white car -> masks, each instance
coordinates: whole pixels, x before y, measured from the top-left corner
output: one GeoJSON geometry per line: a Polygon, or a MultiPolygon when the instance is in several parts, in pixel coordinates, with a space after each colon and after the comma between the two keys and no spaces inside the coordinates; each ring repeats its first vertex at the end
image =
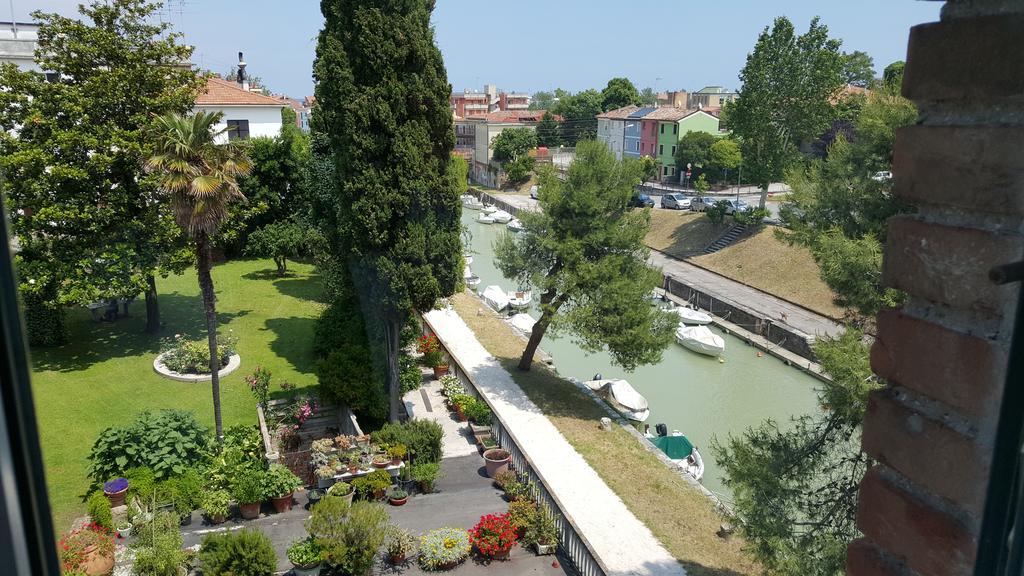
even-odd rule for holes
{"type": "Polygon", "coordinates": [[[881,182],[881,181],[892,180],[892,171],[880,171],[875,173],[872,177],[873,180],[881,182]]]}
{"type": "Polygon", "coordinates": [[[691,199],[680,193],[670,193],[662,196],[661,205],[663,209],[691,209],[691,199]]]}

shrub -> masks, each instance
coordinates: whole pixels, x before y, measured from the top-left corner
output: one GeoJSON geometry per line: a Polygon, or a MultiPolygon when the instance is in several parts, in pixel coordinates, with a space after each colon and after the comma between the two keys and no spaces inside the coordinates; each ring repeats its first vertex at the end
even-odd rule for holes
{"type": "Polygon", "coordinates": [[[321,562],[322,551],[320,547],[312,537],[296,541],[291,544],[287,550],[288,559],[296,566],[303,567],[311,567],[321,562]]]}
{"type": "Polygon", "coordinates": [[[717,224],[721,223],[724,221],[728,204],[724,201],[719,201],[712,206],[707,207],[705,211],[708,218],[712,223],[717,224]]]}
{"type": "Polygon", "coordinates": [[[383,470],[376,470],[366,475],[352,480],[352,487],[360,498],[366,499],[370,499],[374,498],[374,494],[379,491],[388,489],[392,484],[392,479],[389,473],[383,470]]]}
{"type": "Polygon", "coordinates": [[[371,352],[367,346],[350,346],[331,351],[326,358],[318,362],[316,369],[321,397],[351,408],[360,419],[382,420],[387,416],[388,401],[383,380],[367,369],[371,364],[371,352]]]}
{"type": "Polygon", "coordinates": [[[265,485],[266,479],[266,472],[259,470],[245,470],[236,477],[232,483],[231,487],[231,491],[232,498],[240,504],[248,504],[262,502],[267,496],[265,485]]]}
{"type": "Polygon", "coordinates": [[[460,528],[445,527],[427,532],[421,537],[419,548],[419,563],[425,570],[436,570],[462,561],[468,556],[471,549],[471,545],[468,532],[460,528]]]}
{"type": "Polygon", "coordinates": [[[210,518],[221,517],[226,517],[230,512],[230,494],[225,490],[214,489],[204,492],[199,505],[210,518]]]}
{"type": "Polygon", "coordinates": [[[421,388],[423,377],[419,367],[413,358],[402,354],[399,358],[400,371],[399,378],[401,389],[403,395],[409,392],[421,388]]]}
{"type": "Polygon", "coordinates": [[[513,483],[518,483],[518,478],[514,470],[506,469],[500,471],[494,476],[493,481],[496,485],[504,490],[507,490],[509,485],[513,483]]]}
{"type": "Polygon", "coordinates": [[[110,500],[106,497],[102,491],[98,490],[90,494],[87,500],[87,513],[93,522],[107,530],[113,530],[113,520],[110,500]]]}
{"type": "Polygon", "coordinates": [[[276,570],[277,560],[271,539],[259,530],[246,528],[234,533],[220,533],[207,535],[203,540],[198,556],[205,576],[271,576],[276,570]]]}
{"type": "Polygon", "coordinates": [[[306,529],[323,551],[323,559],[333,568],[347,574],[365,574],[373,565],[377,552],[381,547],[387,534],[389,514],[381,504],[366,502],[356,502],[350,507],[345,500],[338,498],[328,498],[323,500],[313,509],[311,517],[306,521],[306,529]]]}
{"type": "Polygon", "coordinates": [[[73,571],[80,567],[88,555],[86,550],[93,547],[102,554],[111,554],[115,548],[114,538],[109,530],[93,522],[75,530],[67,534],[60,540],[58,549],[60,554],[60,561],[65,571],[73,571]]]}
{"type": "Polygon", "coordinates": [[[509,520],[516,529],[524,529],[530,525],[537,513],[537,506],[534,502],[526,500],[519,500],[510,503],[508,509],[507,516],[509,520]]]}
{"type": "Polygon", "coordinates": [[[317,358],[322,359],[326,358],[331,352],[352,347],[364,347],[368,346],[365,325],[357,297],[349,290],[343,289],[337,298],[324,309],[317,321],[314,329],[313,350],[317,358]]]}
{"type": "Polygon", "coordinates": [[[92,448],[89,458],[92,462],[88,474],[98,483],[110,478],[125,474],[128,469],[139,467],[150,468],[157,479],[184,473],[187,468],[206,462],[209,439],[207,430],[199,424],[191,412],[169,409],[154,413],[146,411],[140,414],[133,423],[122,427],[109,427],[100,433],[92,448]]]}
{"type": "Polygon", "coordinates": [[[440,470],[440,464],[436,462],[427,462],[411,465],[410,476],[414,481],[424,483],[431,484],[437,480],[441,475],[440,470]]]}
{"type": "Polygon", "coordinates": [[[415,552],[416,544],[416,538],[409,532],[396,526],[391,526],[388,531],[384,546],[386,551],[389,556],[398,556],[407,557],[411,555],[415,552]]]}
{"type": "Polygon", "coordinates": [[[133,574],[140,576],[179,576],[181,567],[190,559],[190,553],[182,549],[183,539],[180,532],[178,514],[166,512],[159,514],[145,527],[136,531],[136,538],[132,545],[134,552],[133,574]]]}
{"type": "Polygon", "coordinates": [[[257,366],[253,373],[245,378],[246,381],[258,405],[266,409],[269,405],[269,391],[271,380],[271,373],[267,370],[260,366],[257,366]]]}
{"type": "Polygon", "coordinates": [[[127,500],[137,497],[144,503],[150,503],[155,495],[156,485],[156,480],[155,475],[152,470],[146,467],[136,467],[124,471],[124,476],[129,482],[129,490],[127,496],[127,500]]]}
{"type": "Polygon", "coordinates": [[[532,482],[522,482],[517,480],[506,485],[505,488],[506,493],[511,500],[522,500],[531,501],[533,498],[536,491],[536,485],[532,482]]]}
{"type": "Polygon", "coordinates": [[[272,464],[265,476],[265,493],[269,498],[281,497],[292,493],[302,485],[301,479],[285,466],[280,464],[272,464]]]}
{"type": "Polygon", "coordinates": [[[463,408],[464,413],[469,421],[480,426],[490,426],[492,421],[492,412],[486,403],[477,399],[475,399],[463,408]]]}
{"type": "Polygon", "coordinates": [[[432,462],[439,462],[441,458],[441,446],[443,435],[443,431],[439,423],[431,420],[424,420],[416,419],[401,423],[388,423],[372,434],[374,441],[391,445],[398,444],[404,444],[412,456],[413,461],[417,463],[432,462]]]}
{"type": "MultiPolygon", "coordinates": [[[[162,361],[167,368],[175,372],[185,374],[210,374],[209,347],[208,340],[190,341],[183,340],[179,335],[172,340],[163,343],[161,352],[163,356],[162,361]]],[[[218,334],[218,349],[219,368],[226,366],[231,355],[235,354],[237,339],[231,335],[223,336],[218,334]]]]}
{"type": "Polygon", "coordinates": [[[169,478],[157,485],[157,493],[162,499],[166,499],[172,502],[177,513],[183,518],[189,516],[193,510],[199,507],[204,487],[204,479],[195,468],[191,468],[180,475],[169,478]]]}
{"type": "Polygon", "coordinates": [[[523,539],[525,543],[532,544],[550,545],[557,543],[559,535],[554,516],[549,507],[545,504],[540,504],[537,508],[531,520],[528,525],[523,539]]]}
{"type": "Polygon", "coordinates": [[[764,219],[769,217],[770,213],[767,209],[761,208],[750,208],[741,212],[734,212],[733,217],[737,223],[742,224],[754,225],[756,226],[762,224],[764,219]]]}
{"type": "Polygon", "coordinates": [[[510,514],[490,514],[482,517],[478,523],[468,531],[471,544],[484,556],[495,556],[507,552],[514,546],[517,539],[516,531],[518,527],[510,523],[510,514]]]}

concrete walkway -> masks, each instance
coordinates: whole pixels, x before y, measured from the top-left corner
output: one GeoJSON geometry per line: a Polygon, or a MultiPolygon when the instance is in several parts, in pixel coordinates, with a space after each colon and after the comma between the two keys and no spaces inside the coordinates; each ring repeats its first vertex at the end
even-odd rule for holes
{"type": "Polygon", "coordinates": [[[652,250],[650,256],[649,262],[652,267],[662,270],[665,275],[699,287],[703,291],[722,301],[737,303],[772,319],[774,324],[787,326],[808,335],[836,337],[842,333],[843,326],[831,319],[761,291],[699,267],[652,250]]]}
{"type": "Polygon", "coordinates": [[[442,457],[447,458],[478,454],[478,450],[469,430],[468,423],[460,423],[446,407],[440,389],[439,381],[433,380],[431,375],[430,380],[422,385],[420,389],[411,391],[402,398],[408,412],[412,418],[433,420],[440,424],[444,432],[442,447],[442,457]]]}
{"type": "Polygon", "coordinates": [[[622,575],[683,576],[686,572],[679,564],[575,450],[514,381],[511,376],[479,342],[468,326],[453,310],[435,310],[423,315],[426,321],[450,353],[470,376],[517,441],[520,449],[532,463],[536,472],[543,478],[548,490],[556,496],[565,515],[569,518],[589,544],[590,551],[602,565],[609,576],[622,575]]]}

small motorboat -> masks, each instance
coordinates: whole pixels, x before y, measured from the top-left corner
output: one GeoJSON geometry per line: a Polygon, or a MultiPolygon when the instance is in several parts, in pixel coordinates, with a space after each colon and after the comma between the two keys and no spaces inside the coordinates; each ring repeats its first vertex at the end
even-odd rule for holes
{"type": "Polygon", "coordinates": [[[527,308],[532,301],[532,292],[528,290],[520,290],[516,291],[509,291],[508,296],[509,306],[517,310],[521,310],[527,308]]]}
{"type": "Polygon", "coordinates": [[[487,305],[499,312],[505,309],[509,306],[508,293],[499,286],[491,285],[486,287],[482,293],[482,296],[487,305]]]}
{"type": "Polygon", "coordinates": [[[526,334],[531,334],[536,321],[534,318],[524,313],[516,313],[509,320],[512,325],[517,329],[526,334]]]}
{"type": "Polygon", "coordinates": [[[481,210],[484,205],[477,197],[467,194],[461,196],[462,203],[463,207],[473,210],[481,210]]]}
{"type": "Polygon", "coordinates": [[[658,289],[654,289],[648,296],[649,301],[652,306],[656,306],[663,305],[666,300],[662,292],[658,289]]]}
{"type": "Polygon", "coordinates": [[[503,210],[498,210],[490,214],[490,217],[497,223],[507,224],[514,218],[510,213],[503,210]]]}
{"type": "MultiPolygon", "coordinates": [[[[681,467],[683,471],[697,480],[701,481],[705,468],[703,460],[698,450],[687,437],[677,430],[673,430],[671,435],[663,435],[653,436],[648,432],[644,435],[658,448],[668,456],[673,462],[681,467]]],[[[659,433],[664,428],[664,424],[659,424],[659,433]]]]}
{"type": "Polygon", "coordinates": [[[481,281],[479,277],[473,273],[468,265],[464,268],[464,281],[466,285],[471,287],[479,285],[480,281],[481,281]]]}
{"type": "Polygon", "coordinates": [[[596,379],[584,382],[585,385],[607,401],[614,409],[630,420],[643,423],[649,416],[650,412],[647,400],[625,380],[619,379],[596,379]]]}
{"type": "Polygon", "coordinates": [[[473,257],[472,253],[468,252],[464,252],[464,263],[468,265],[468,264],[472,264],[473,262],[474,257],[473,257]]]}
{"type": "Polygon", "coordinates": [[[491,215],[484,212],[480,212],[482,213],[476,219],[478,223],[485,224],[492,224],[496,221],[491,215]]]}
{"type": "Polygon", "coordinates": [[[492,205],[484,205],[481,210],[483,213],[487,214],[491,214],[498,211],[499,210],[496,206],[492,205]]]}
{"type": "Polygon", "coordinates": [[[515,218],[513,218],[507,223],[507,227],[509,231],[514,232],[519,232],[523,230],[522,222],[515,218]]]}
{"type": "Polygon", "coordinates": [[[712,318],[709,314],[684,306],[679,306],[671,309],[679,315],[681,323],[684,325],[706,325],[712,323],[712,318]]]}
{"type": "Polygon", "coordinates": [[[676,338],[679,343],[692,351],[711,356],[718,356],[725,352],[725,342],[723,338],[715,334],[706,326],[682,326],[676,330],[676,338]]]}

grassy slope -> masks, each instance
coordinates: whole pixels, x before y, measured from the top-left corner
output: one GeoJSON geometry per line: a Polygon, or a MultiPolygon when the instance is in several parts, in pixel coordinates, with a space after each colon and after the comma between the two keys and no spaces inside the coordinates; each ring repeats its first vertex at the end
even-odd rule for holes
{"type": "Polygon", "coordinates": [[[742,543],[739,539],[721,540],[715,533],[723,521],[708,500],[650,454],[627,432],[615,426],[612,433],[599,431],[599,419],[606,414],[587,396],[540,364],[535,363],[532,372],[518,372],[515,367],[525,345],[524,341],[493,313],[478,314],[478,310],[487,310],[475,297],[460,293],[452,299],[456,309],[490,353],[500,360],[527,394],[544,412],[567,439],[660,541],[680,562],[691,576],[730,576],[759,573],[757,566],[741,551],[742,543]]]}
{"type": "Polygon", "coordinates": [[[833,303],[834,294],[821,278],[818,266],[807,249],[801,246],[792,246],[776,237],[776,227],[765,226],[750,235],[744,236],[729,246],[715,253],[692,257],[690,261],[724,276],[751,286],[832,318],[842,318],[844,311],[833,303]]]}
{"type": "MultiPolygon", "coordinates": [[[[213,415],[209,384],[178,383],[160,377],[153,371],[152,362],[160,347],[159,338],[142,334],[145,312],[141,299],[130,306],[131,318],[109,323],[94,323],[84,309],[69,310],[70,343],[60,348],[33,350],[33,387],[50,498],[57,531],[65,530],[72,518],[83,511],[82,496],[88,485],[86,457],[97,434],[106,427],[131,421],[138,412],[148,409],[176,408],[194,411],[202,421],[212,427],[213,415]]],[[[315,384],[311,346],[313,324],[320,311],[321,284],[309,265],[295,264],[290,277],[279,279],[271,273],[274,265],[270,260],[245,260],[218,265],[213,271],[222,334],[230,330],[239,338],[238,348],[242,359],[241,368],[221,381],[223,424],[256,423],[253,400],[242,378],[260,364],[273,373],[274,390],[285,380],[303,388],[315,384]]],[[[182,275],[158,280],[164,337],[180,333],[191,339],[204,338],[201,301],[194,270],[182,275]]]]}
{"type": "Polygon", "coordinates": [[[695,212],[655,209],[651,210],[651,227],[644,241],[648,246],[677,258],[683,259],[701,252],[730,228],[729,224],[714,224],[700,213],[695,212]]]}

